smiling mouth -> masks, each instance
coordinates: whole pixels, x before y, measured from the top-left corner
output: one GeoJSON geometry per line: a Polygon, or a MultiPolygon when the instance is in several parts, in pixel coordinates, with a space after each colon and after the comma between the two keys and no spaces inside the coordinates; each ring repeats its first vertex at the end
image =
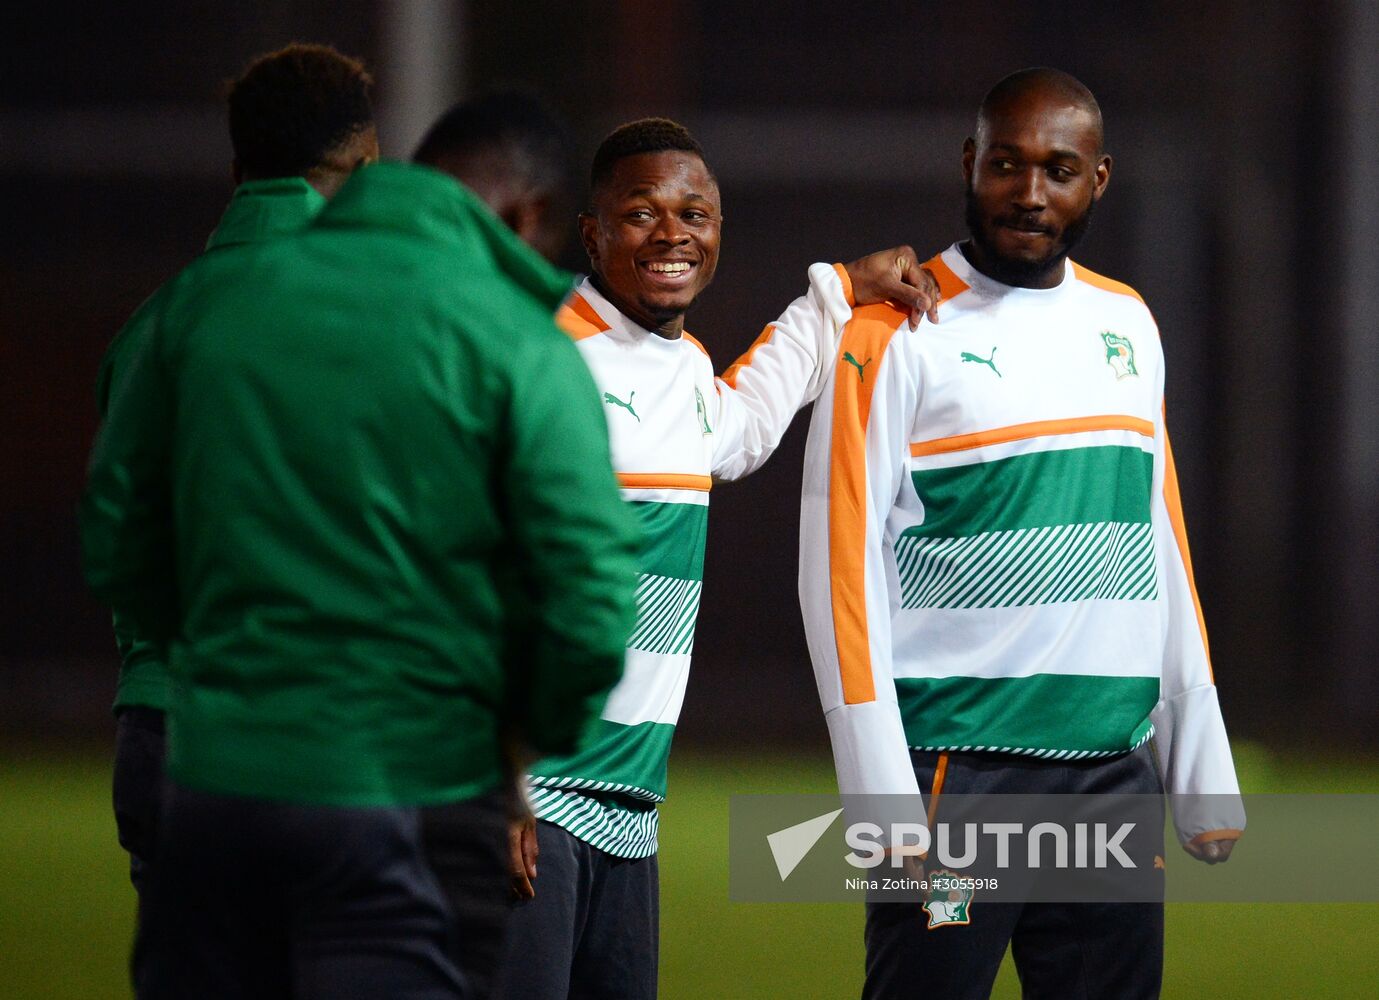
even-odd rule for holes
{"type": "Polygon", "coordinates": [[[684,283],[691,275],[697,266],[696,262],[681,260],[674,261],[649,261],[641,262],[640,266],[651,278],[656,284],[669,285],[678,285],[684,283]]]}

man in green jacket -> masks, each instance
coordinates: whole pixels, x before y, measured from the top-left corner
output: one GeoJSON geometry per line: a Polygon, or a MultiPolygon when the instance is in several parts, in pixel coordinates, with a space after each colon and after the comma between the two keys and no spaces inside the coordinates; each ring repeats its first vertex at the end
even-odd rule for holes
{"type": "Polygon", "coordinates": [[[493,89],[452,105],[427,131],[413,155],[413,160],[446,172],[468,187],[522,240],[552,262],[556,262],[573,232],[574,145],[567,124],[537,95],[521,89],[493,89]]]}
{"type": "Polygon", "coordinates": [[[360,171],[305,233],[250,248],[229,268],[208,254],[173,283],[96,443],[82,517],[88,582],[146,634],[173,640],[167,801],[158,875],[149,891],[150,996],[273,996],[294,985],[299,996],[460,996],[463,977],[450,958],[451,915],[420,851],[421,807],[453,808],[503,786],[503,732],[515,730],[535,754],[570,750],[618,677],[631,613],[638,531],[618,497],[598,396],[577,351],[550,319],[569,281],[530,251],[453,179],[421,166],[382,164],[360,171]]]}
{"type": "MultiPolygon", "coordinates": [[[[358,165],[378,158],[378,144],[369,94],[373,81],[361,63],[326,46],[297,44],[255,58],[227,90],[228,120],[234,155],[231,171],[237,185],[233,198],[207,244],[205,253],[232,260],[240,248],[304,229],[358,165]]],[[[131,882],[141,896],[155,860],[165,752],[164,714],[168,699],[167,653],[164,643],[139,633],[123,616],[116,616],[115,631],[122,662],[115,703],[117,730],[113,798],[119,841],[129,854],[131,882]]],[[[165,297],[161,288],[142,305],[112,342],[103,361],[97,381],[98,408],[103,418],[165,297]]],[[[136,992],[141,990],[145,966],[142,936],[137,929],[130,966],[136,992]]]]}

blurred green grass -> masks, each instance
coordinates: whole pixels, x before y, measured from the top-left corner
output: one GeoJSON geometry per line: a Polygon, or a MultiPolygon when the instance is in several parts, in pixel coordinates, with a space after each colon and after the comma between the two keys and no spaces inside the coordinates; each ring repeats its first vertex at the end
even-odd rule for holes
{"type": "MultiPolygon", "coordinates": [[[[664,1000],[699,998],[854,997],[859,995],[862,965],[861,906],[744,904],[727,901],[727,840],[729,795],[768,792],[831,792],[831,764],[820,756],[784,757],[777,752],[767,756],[678,754],[672,764],[671,793],[662,822],[662,991],[664,1000]]],[[[0,997],[9,1000],[125,1000],[128,996],[124,966],[135,904],[109,810],[108,762],[97,755],[25,751],[0,748],[0,997]]],[[[1379,905],[1176,905],[1169,907],[1165,997],[1210,995],[1228,998],[1372,998],[1379,995],[1379,905]]],[[[1251,792],[1379,792],[1379,761],[1340,760],[1241,746],[1236,754],[1243,785],[1251,792]]],[[[1007,962],[993,996],[1018,997],[1018,984],[1007,962]]]]}

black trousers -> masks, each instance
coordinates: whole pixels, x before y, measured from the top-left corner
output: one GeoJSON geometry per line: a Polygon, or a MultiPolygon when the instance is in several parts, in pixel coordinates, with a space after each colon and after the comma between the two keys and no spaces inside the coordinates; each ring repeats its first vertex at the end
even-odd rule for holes
{"type": "MultiPolygon", "coordinates": [[[[428,863],[423,848],[423,810],[411,808],[347,808],[300,805],[193,791],[167,782],[157,864],[144,892],[144,917],[147,975],[142,1000],[274,1000],[291,997],[295,1000],[466,1000],[474,994],[456,961],[458,928],[453,913],[428,863]]],[[[460,823],[464,803],[444,807],[460,823]]],[[[505,885],[506,872],[498,866],[493,877],[505,885]]]]}
{"type": "Polygon", "coordinates": [[[119,711],[117,719],[115,760],[112,787],[112,797],[119,842],[129,855],[130,879],[140,900],[140,912],[136,917],[135,932],[130,959],[130,975],[136,997],[142,998],[147,964],[147,949],[142,928],[142,900],[154,867],[159,831],[165,756],[164,713],[155,709],[132,705],[119,711]]]}
{"type": "Polygon", "coordinates": [[[455,805],[425,808],[421,812],[423,845],[426,857],[450,908],[455,929],[455,960],[467,977],[471,996],[479,1000],[491,995],[493,980],[500,962],[509,919],[512,893],[508,873],[508,828],[518,803],[516,789],[498,792],[455,805]]]}
{"type": "MultiPolygon", "coordinates": [[[[983,1000],[989,996],[1007,947],[1011,950],[1026,1000],[1135,1000],[1159,997],[1163,962],[1164,909],[1162,903],[984,903],[974,898],[967,923],[930,927],[927,913],[916,903],[868,903],[865,921],[866,973],[863,997],[869,1000],[939,996],[949,1000],[983,1000]]],[[[1163,790],[1148,745],[1122,757],[1084,762],[1050,762],[1010,755],[911,752],[920,788],[931,795],[941,755],[946,757],[942,793],[1161,794],[1163,790]]]]}
{"type": "Polygon", "coordinates": [[[583,842],[555,824],[538,820],[539,859],[535,898],[515,904],[495,996],[508,1000],[654,1000],[657,988],[659,931],[658,861],[655,855],[640,859],[618,858],[583,842]]]}

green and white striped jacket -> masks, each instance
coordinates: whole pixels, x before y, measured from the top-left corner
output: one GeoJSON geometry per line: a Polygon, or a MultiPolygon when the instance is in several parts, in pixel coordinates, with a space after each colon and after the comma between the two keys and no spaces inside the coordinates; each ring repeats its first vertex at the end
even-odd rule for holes
{"type": "Polygon", "coordinates": [[[818,263],[810,268],[811,289],[765,330],[748,352],[719,379],[703,346],[687,333],[672,341],[640,327],[619,311],[586,279],[557,314],[557,323],[574,339],[591,370],[602,396],[621,493],[639,516],[644,532],[635,626],[628,640],[624,673],[582,750],[573,756],[539,761],[530,774],[530,793],[535,814],[608,853],[631,858],[649,856],[657,851],[657,805],[666,795],[668,754],[688,680],[703,573],[709,494],[714,479],[736,479],[758,468],[772,453],[798,409],[815,398],[831,364],[838,333],[851,308],[843,269],[818,263]]]}

